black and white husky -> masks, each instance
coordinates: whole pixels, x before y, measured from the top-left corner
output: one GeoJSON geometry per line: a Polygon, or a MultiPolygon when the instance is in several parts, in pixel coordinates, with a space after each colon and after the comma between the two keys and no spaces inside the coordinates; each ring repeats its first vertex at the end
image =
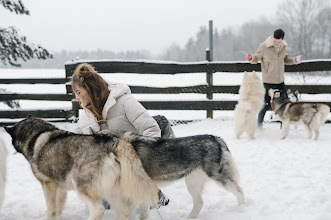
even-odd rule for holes
{"type": "MultiPolygon", "coordinates": [[[[204,186],[208,179],[215,181],[218,185],[233,193],[236,197],[239,205],[245,204],[244,194],[242,188],[238,185],[239,179],[239,174],[226,143],[221,138],[210,135],[199,135],[187,137],[173,138],[162,138],[141,136],[130,132],[110,130],[104,130],[100,133],[113,135],[121,139],[129,142],[135,149],[141,161],[146,172],[157,185],[163,185],[184,178],[189,192],[193,199],[193,209],[187,218],[196,218],[199,214],[203,205],[202,193],[204,186]]],[[[147,218],[148,214],[148,207],[145,205],[140,205],[140,211],[141,219],[147,218]]]]}
{"type": "Polygon", "coordinates": [[[324,124],[325,120],[330,112],[330,107],[324,104],[316,103],[296,102],[292,102],[286,97],[281,96],[281,91],[272,89],[271,88],[268,92],[271,99],[271,106],[276,115],[278,116],[282,123],[282,139],[286,138],[288,134],[290,125],[292,123],[302,123],[307,131],[307,137],[308,139],[312,138],[313,131],[315,135],[314,140],[317,140],[319,136],[319,128],[324,124]]]}

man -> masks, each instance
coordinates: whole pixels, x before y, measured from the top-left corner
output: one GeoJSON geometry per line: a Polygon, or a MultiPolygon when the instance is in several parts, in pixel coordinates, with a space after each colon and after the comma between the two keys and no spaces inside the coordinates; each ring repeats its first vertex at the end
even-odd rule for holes
{"type": "Polygon", "coordinates": [[[284,40],[285,32],[281,29],[275,30],[273,35],[268,37],[264,42],[260,44],[255,54],[247,54],[245,58],[248,62],[249,60],[251,64],[256,64],[259,60],[261,61],[262,79],[266,92],[264,97],[265,105],[259,113],[258,118],[258,124],[259,128],[262,128],[262,124],[266,112],[270,107],[270,97],[268,93],[269,88],[278,89],[282,91],[281,95],[286,96],[286,88],[284,82],[284,75],[285,65],[290,65],[297,64],[301,63],[302,59],[302,55],[294,57],[288,57],[287,44],[284,40]]]}

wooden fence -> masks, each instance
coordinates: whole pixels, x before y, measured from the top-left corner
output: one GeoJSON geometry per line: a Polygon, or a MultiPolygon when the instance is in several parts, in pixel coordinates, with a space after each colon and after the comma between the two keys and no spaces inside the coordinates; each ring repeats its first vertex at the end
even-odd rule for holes
{"type": "MultiPolygon", "coordinates": [[[[140,61],[118,61],[110,60],[96,61],[90,60],[85,62],[92,64],[99,73],[128,73],[151,74],[165,74],[200,73],[206,73],[206,82],[201,82],[201,85],[181,87],[158,87],[130,86],[132,93],[149,94],[166,94],[195,93],[206,94],[206,101],[140,101],[145,108],[152,110],[207,110],[207,117],[213,117],[212,110],[233,110],[238,101],[224,101],[212,100],[213,94],[218,93],[227,93],[238,94],[240,85],[231,85],[217,86],[213,85],[213,73],[218,72],[231,72],[235,73],[247,71],[260,71],[260,64],[253,65],[246,62],[193,62],[188,63],[170,62],[164,62],[160,63],[156,62],[140,61]]],[[[77,102],[72,99],[74,98],[70,84],[70,79],[76,66],[84,61],[77,60],[65,64],[66,78],[61,79],[57,78],[39,79],[0,79],[0,89],[2,84],[66,84],[66,94],[29,94],[24,91],[21,93],[0,93],[0,101],[7,102],[11,100],[41,100],[64,101],[72,102],[72,108],[69,110],[60,109],[48,110],[33,110],[29,111],[23,110],[14,110],[4,111],[0,110],[0,118],[7,119],[25,118],[29,114],[43,118],[49,118],[68,121],[77,118],[79,106],[77,102]]],[[[313,60],[304,62],[299,65],[287,66],[285,72],[310,72],[331,71],[331,59],[326,60],[313,60]]],[[[292,90],[298,90],[302,93],[313,94],[331,94],[331,85],[286,85],[292,90]]],[[[331,107],[331,99],[330,102],[323,102],[331,107]]]]}

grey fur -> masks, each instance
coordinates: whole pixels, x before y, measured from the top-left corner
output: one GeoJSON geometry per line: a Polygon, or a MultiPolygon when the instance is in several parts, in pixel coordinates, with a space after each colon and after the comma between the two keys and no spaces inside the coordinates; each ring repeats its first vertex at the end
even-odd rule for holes
{"type": "MultiPolygon", "coordinates": [[[[161,132],[161,137],[168,138],[174,138],[175,136],[170,123],[166,117],[161,115],[156,115],[158,116],[152,116],[157,123],[160,128],[161,132]]],[[[107,130],[108,128],[107,124],[105,122],[101,122],[100,126],[100,130],[107,130]]],[[[93,133],[93,131],[90,132],[93,133]]]]}
{"type": "Polygon", "coordinates": [[[175,136],[170,123],[166,117],[161,115],[156,115],[158,116],[152,116],[156,121],[158,124],[161,130],[161,137],[168,138],[174,138],[175,136]]]}
{"type": "MultiPolygon", "coordinates": [[[[91,135],[75,134],[67,131],[61,130],[50,124],[40,119],[30,117],[20,122],[13,127],[5,127],[5,130],[12,136],[12,143],[18,153],[22,153],[29,162],[36,178],[41,182],[45,195],[48,211],[48,219],[55,219],[57,215],[61,214],[64,204],[67,190],[75,189],[87,204],[90,210],[90,219],[102,219],[104,210],[100,200],[105,198],[112,203],[117,215],[117,219],[128,219],[128,216],[138,203],[145,202],[151,205],[158,203],[160,193],[155,185],[146,174],[141,163],[131,145],[116,137],[111,135],[103,135],[97,134],[91,135]],[[63,203],[55,205],[59,198],[63,203]]],[[[162,198],[162,202],[167,202],[162,198]]]]}
{"type": "MultiPolygon", "coordinates": [[[[104,134],[114,135],[132,144],[138,155],[148,175],[156,182],[160,184],[164,183],[168,183],[185,177],[186,183],[189,191],[193,199],[194,206],[188,218],[196,218],[201,210],[203,204],[202,195],[202,190],[205,183],[208,178],[212,179],[221,186],[234,194],[237,198],[239,205],[245,204],[244,194],[242,188],[238,185],[239,179],[239,175],[226,144],[221,138],[210,135],[199,135],[187,137],[175,138],[164,138],[146,137],[135,134],[131,132],[127,132],[110,130],[105,130],[100,132],[104,134]]],[[[141,214],[147,212],[141,206],[141,214]]]]}

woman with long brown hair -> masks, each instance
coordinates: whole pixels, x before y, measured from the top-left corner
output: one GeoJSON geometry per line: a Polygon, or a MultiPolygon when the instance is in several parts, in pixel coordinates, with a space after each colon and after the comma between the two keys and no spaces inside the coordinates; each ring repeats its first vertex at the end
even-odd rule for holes
{"type": "Polygon", "coordinates": [[[100,131],[104,126],[110,129],[135,132],[140,135],[157,137],[161,137],[161,131],[156,121],[151,117],[147,111],[131,94],[131,92],[128,86],[123,84],[113,84],[106,81],[100,76],[90,64],[82,63],[76,68],[72,77],[71,84],[76,97],[84,111],[79,113],[79,118],[75,132],[89,134],[91,128],[95,131],[100,131]]]}

